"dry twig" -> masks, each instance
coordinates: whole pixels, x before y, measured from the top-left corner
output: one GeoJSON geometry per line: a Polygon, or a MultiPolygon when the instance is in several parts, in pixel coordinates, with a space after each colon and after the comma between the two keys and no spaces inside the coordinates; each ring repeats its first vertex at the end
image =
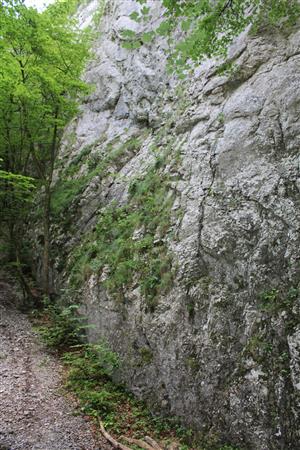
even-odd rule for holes
{"type": "Polygon", "coordinates": [[[105,429],[102,422],[98,418],[101,433],[112,446],[117,449],[122,450],[133,450],[128,447],[120,443],[113,438],[105,429]]]}
{"type": "Polygon", "coordinates": [[[146,436],[145,439],[146,442],[152,446],[154,450],[163,450],[160,446],[155,440],[148,436],[146,436]]]}
{"type": "Polygon", "coordinates": [[[132,444],[134,444],[145,450],[154,450],[152,446],[145,442],[141,440],[132,438],[126,436],[122,436],[123,439],[132,444]]]}

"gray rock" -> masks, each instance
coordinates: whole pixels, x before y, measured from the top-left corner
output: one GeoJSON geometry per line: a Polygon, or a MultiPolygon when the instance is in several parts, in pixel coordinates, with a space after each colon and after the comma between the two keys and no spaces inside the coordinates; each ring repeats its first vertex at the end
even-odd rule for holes
{"type": "MultiPolygon", "coordinates": [[[[211,61],[196,69],[194,76],[185,81],[184,89],[165,73],[164,41],[160,41],[130,52],[122,48],[119,30],[133,24],[125,17],[139,7],[134,1],[111,2],[103,21],[101,36],[95,44],[95,57],[86,73],[86,80],[95,83],[95,89],[83,106],[81,114],[65,134],[75,133],[75,142],[69,146],[67,136],[60,156],[65,169],[86,145],[93,144],[92,154],[108,155],[114,142],[125,142],[133,136],[140,136],[142,141],[135,154],[127,154],[109,168],[109,173],[93,179],[72,205],[72,230],[69,234],[61,222],[55,231],[54,242],[64,250],[66,262],[70,252],[94,226],[101,208],[113,201],[123,204],[128,201],[128,187],[133,178],[142,175],[153,162],[153,147],[162,152],[171,141],[171,157],[165,171],[177,175],[172,184],[176,197],[172,211],[172,233],[166,235],[166,242],[172,252],[176,276],[171,290],[160,297],[156,309],[150,313],[137,284],[125,292],[125,301],[120,306],[104,288],[105,269],[100,277],[92,274],[81,288],[82,309],[94,326],[88,333],[92,342],[104,336],[125,361],[119,376],[137,396],[147,400],[154,410],[176,415],[185,423],[212,437],[253,450],[296,450],[300,448],[299,411],[299,295],[287,302],[288,292],[299,284],[299,215],[300,79],[299,32],[250,37],[245,33],[236,40],[229,54],[237,69],[229,76],[217,76],[215,63],[211,61]],[[139,349],[147,347],[154,357],[143,366],[139,349]],[[271,298],[268,310],[262,307],[261,294],[271,298]],[[180,152],[180,160],[175,164],[176,152],[180,152]],[[274,300],[273,289],[278,290],[274,300]]],[[[68,272],[53,271],[56,286],[67,285],[68,272]]],[[[80,12],[87,20],[89,5],[80,12]]],[[[147,30],[150,25],[144,23],[139,30],[147,30]]],[[[161,14],[157,7],[156,18],[161,14]]]]}

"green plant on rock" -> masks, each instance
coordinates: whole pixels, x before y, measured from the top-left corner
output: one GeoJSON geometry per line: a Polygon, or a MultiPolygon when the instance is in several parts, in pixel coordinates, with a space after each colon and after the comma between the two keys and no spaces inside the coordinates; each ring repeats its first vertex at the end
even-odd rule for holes
{"type": "MultiPolygon", "coordinates": [[[[193,67],[193,63],[198,63],[207,58],[218,57],[225,57],[229,47],[235,37],[249,27],[254,34],[262,30],[285,30],[296,24],[300,11],[299,3],[295,0],[238,0],[233,1],[223,0],[208,1],[200,0],[160,0],[163,8],[162,19],[157,27],[149,30],[145,33],[136,33],[131,30],[123,30],[124,48],[135,49],[147,44],[158,36],[166,38],[169,43],[168,50],[169,66],[171,70],[177,72],[182,79],[184,74],[193,67]],[[181,29],[180,38],[177,32],[181,29]]],[[[149,7],[144,6],[145,0],[137,0],[142,6],[140,13],[134,12],[130,15],[131,19],[138,22],[151,20],[153,6],[149,7]]]]}
{"type": "Polygon", "coordinates": [[[75,198],[79,196],[82,192],[86,186],[87,182],[87,177],[79,177],[81,178],[69,179],[63,179],[59,180],[54,189],[52,194],[51,203],[51,208],[53,216],[58,216],[70,207],[75,198]]]}
{"type": "Polygon", "coordinates": [[[115,165],[120,165],[120,159],[122,163],[122,156],[124,156],[126,163],[126,155],[137,152],[141,145],[141,141],[140,137],[133,137],[121,144],[117,145],[118,140],[108,144],[104,153],[95,153],[91,151],[100,143],[96,141],[92,144],[85,146],[71,162],[69,166],[60,174],[60,179],[55,185],[52,192],[51,207],[53,216],[57,218],[70,208],[72,204],[88,186],[91,181],[97,176],[103,178],[109,175],[109,169],[115,165]],[[88,165],[83,175],[77,175],[82,165],[88,165]]]}
{"type": "Polygon", "coordinates": [[[269,353],[272,353],[272,344],[266,341],[266,337],[260,334],[256,334],[250,337],[244,349],[244,354],[251,357],[255,361],[258,363],[263,363],[269,355],[269,353]]]}
{"type": "Polygon", "coordinates": [[[218,449],[221,450],[240,450],[236,447],[234,447],[230,445],[224,445],[226,446],[222,446],[222,447],[218,449]]]}
{"type": "Polygon", "coordinates": [[[141,358],[140,364],[141,366],[150,364],[153,360],[154,355],[153,354],[153,353],[149,347],[141,347],[139,350],[140,360],[141,358]]]}
{"type": "Polygon", "coordinates": [[[276,314],[284,310],[286,310],[290,312],[298,297],[300,292],[298,286],[295,286],[290,288],[287,292],[282,292],[278,289],[273,288],[273,289],[262,292],[259,297],[260,299],[260,307],[262,311],[267,312],[271,314],[276,314]]]}
{"type": "Polygon", "coordinates": [[[77,286],[84,281],[84,273],[96,272],[104,274],[104,286],[117,298],[123,298],[126,288],[137,283],[143,296],[147,299],[148,304],[152,309],[155,305],[157,296],[168,289],[172,280],[172,260],[165,243],[165,237],[169,230],[170,226],[171,209],[174,199],[170,186],[170,178],[168,174],[160,173],[154,165],[143,177],[134,180],[130,185],[128,203],[123,206],[111,205],[104,209],[100,215],[95,231],[88,238],[72,255],[71,282],[77,286]]]}

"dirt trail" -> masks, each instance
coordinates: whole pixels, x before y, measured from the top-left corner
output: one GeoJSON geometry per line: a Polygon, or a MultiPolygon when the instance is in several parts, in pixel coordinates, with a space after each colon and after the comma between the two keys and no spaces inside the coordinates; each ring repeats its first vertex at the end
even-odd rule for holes
{"type": "Polygon", "coordinates": [[[93,435],[90,424],[81,417],[74,417],[74,405],[60,393],[62,381],[62,367],[59,361],[45,351],[34,333],[28,318],[17,310],[13,291],[8,283],[0,279],[0,450],[111,450],[110,444],[93,435]]]}

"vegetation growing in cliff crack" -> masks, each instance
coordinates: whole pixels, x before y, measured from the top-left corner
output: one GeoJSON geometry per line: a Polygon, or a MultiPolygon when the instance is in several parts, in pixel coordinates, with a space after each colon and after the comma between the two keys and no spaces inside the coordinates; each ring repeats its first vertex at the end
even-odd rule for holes
{"type": "Polygon", "coordinates": [[[60,173],[60,177],[53,189],[51,203],[51,208],[53,215],[57,218],[69,208],[73,202],[84,190],[95,177],[99,177],[102,179],[108,176],[114,165],[120,166],[123,155],[135,154],[141,146],[141,137],[131,137],[121,144],[118,139],[107,144],[104,151],[93,152],[93,149],[97,148],[98,144],[97,142],[84,147],[76,157],[71,162],[67,168],[60,173]],[[78,175],[78,171],[85,167],[83,175],[78,175]]]}
{"type": "MultiPolygon", "coordinates": [[[[259,320],[253,327],[252,334],[249,338],[244,348],[242,357],[250,358],[264,370],[264,380],[274,387],[275,383],[274,378],[279,378],[284,383],[289,384],[289,380],[291,375],[291,367],[290,362],[291,356],[287,337],[293,334],[299,323],[299,286],[296,285],[288,289],[278,287],[262,292],[259,298],[260,311],[262,315],[259,320]]],[[[244,376],[248,371],[241,362],[240,369],[240,376],[244,376]]]]}
{"type": "Polygon", "coordinates": [[[292,308],[299,296],[299,287],[292,287],[286,292],[282,292],[278,289],[274,288],[270,290],[262,292],[259,297],[260,299],[260,309],[265,312],[273,314],[277,314],[285,310],[291,311],[292,308]]]}
{"type": "Polygon", "coordinates": [[[160,173],[155,164],[143,177],[135,179],[130,185],[128,203],[123,206],[113,204],[105,208],[101,213],[95,230],[81,246],[72,254],[71,271],[71,280],[73,284],[78,285],[84,281],[84,274],[98,273],[106,287],[116,298],[123,299],[126,289],[129,285],[133,288],[138,286],[142,295],[146,298],[149,306],[154,307],[158,294],[165,292],[169,287],[173,277],[172,268],[172,259],[166,247],[164,239],[170,228],[171,210],[174,200],[174,195],[170,187],[171,178],[168,174],[160,173]]]}

